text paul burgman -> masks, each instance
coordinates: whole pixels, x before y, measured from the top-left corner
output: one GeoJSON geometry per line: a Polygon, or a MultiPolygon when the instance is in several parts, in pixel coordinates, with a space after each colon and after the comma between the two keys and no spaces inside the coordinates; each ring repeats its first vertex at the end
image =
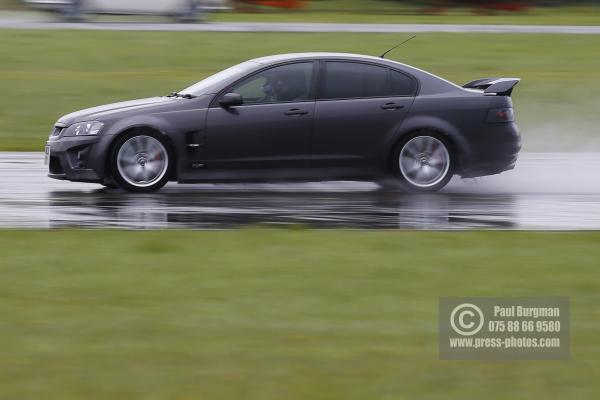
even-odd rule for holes
{"type": "Polygon", "coordinates": [[[507,307],[494,306],[494,317],[524,317],[537,318],[552,317],[556,318],[560,317],[560,307],[533,307],[513,306],[515,305],[507,307]]]}

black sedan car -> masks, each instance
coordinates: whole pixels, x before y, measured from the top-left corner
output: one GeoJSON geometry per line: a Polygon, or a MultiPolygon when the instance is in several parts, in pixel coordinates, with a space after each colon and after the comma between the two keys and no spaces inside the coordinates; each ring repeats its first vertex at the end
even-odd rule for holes
{"type": "Polygon", "coordinates": [[[45,147],[50,178],[117,186],[132,192],[156,191],[169,181],[184,183],[281,180],[377,180],[392,177],[408,191],[435,191],[445,186],[453,175],[472,177],[499,173],[514,167],[520,147],[520,136],[515,122],[510,94],[520,79],[494,78],[476,80],[462,87],[419,69],[386,59],[360,55],[329,53],[304,53],[270,56],[245,62],[227,69],[169,96],[117,103],[79,111],[59,118],[45,147]]]}

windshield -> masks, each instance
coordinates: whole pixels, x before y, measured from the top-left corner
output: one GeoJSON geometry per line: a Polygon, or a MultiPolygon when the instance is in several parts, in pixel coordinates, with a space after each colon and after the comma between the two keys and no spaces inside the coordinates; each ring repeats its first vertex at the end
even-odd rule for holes
{"type": "Polygon", "coordinates": [[[251,61],[247,61],[231,67],[217,73],[183,90],[179,92],[184,95],[189,94],[194,96],[198,96],[204,94],[212,94],[218,92],[224,85],[233,81],[243,76],[261,64],[251,61]]]}

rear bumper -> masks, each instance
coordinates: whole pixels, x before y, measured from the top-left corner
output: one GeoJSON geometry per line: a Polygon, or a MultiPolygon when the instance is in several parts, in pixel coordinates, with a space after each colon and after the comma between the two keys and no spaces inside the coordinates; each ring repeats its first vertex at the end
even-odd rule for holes
{"type": "Polygon", "coordinates": [[[49,177],[54,179],[87,182],[103,183],[105,176],[105,159],[112,136],[98,136],[64,137],[57,140],[51,140],[47,142],[48,150],[47,154],[48,158],[49,177]]]}
{"type": "Polygon", "coordinates": [[[471,150],[468,158],[463,163],[462,167],[458,174],[464,178],[492,175],[500,173],[514,168],[516,164],[521,147],[521,136],[516,123],[499,123],[497,124],[488,124],[484,125],[484,129],[471,139],[471,150]]]}

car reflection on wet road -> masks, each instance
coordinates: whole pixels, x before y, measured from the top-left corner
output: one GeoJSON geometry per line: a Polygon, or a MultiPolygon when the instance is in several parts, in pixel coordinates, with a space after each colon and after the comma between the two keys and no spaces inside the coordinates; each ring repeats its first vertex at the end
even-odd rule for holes
{"type": "Polygon", "coordinates": [[[0,153],[0,227],[35,228],[51,228],[70,227],[93,228],[110,227],[148,229],[177,228],[212,229],[231,228],[254,224],[280,225],[297,224],[321,228],[450,229],[600,229],[600,154],[524,154],[515,170],[500,175],[472,180],[455,179],[443,192],[431,194],[409,194],[383,190],[373,183],[337,182],[282,184],[254,184],[184,185],[170,184],[158,193],[140,195],[102,188],[98,185],[55,181],[47,178],[42,153],[0,153]]]}

